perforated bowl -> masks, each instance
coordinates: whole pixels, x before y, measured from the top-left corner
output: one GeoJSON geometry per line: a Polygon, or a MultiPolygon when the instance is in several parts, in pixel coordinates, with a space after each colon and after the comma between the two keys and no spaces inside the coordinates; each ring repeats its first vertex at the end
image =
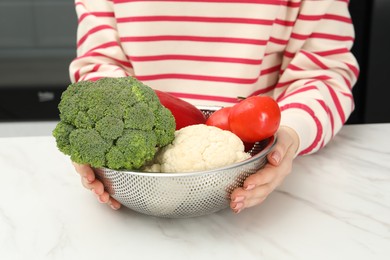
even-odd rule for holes
{"type": "MultiPolygon", "coordinates": [[[[156,173],[129,171],[120,171],[103,168],[95,169],[96,175],[103,183],[109,194],[123,205],[131,209],[141,213],[153,216],[171,218],[183,218],[200,216],[214,213],[228,207],[231,193],[234,189],[241,186],[246,178],[260,169],[265,165],[267,161],[266,156],[272,148],[276,141],[276,137],[272,137],[255,144],[249,152],[252,156],[244,161],[220,168],[207,171],[202,171],[183,173],[156,173]]],[[[202,107],[202,111],[207,117],[218,108],[206,108],[202,107]]]]}

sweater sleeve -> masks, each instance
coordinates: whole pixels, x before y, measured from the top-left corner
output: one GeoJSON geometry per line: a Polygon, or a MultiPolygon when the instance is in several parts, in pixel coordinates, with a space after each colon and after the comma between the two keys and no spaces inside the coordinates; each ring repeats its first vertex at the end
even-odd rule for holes
{"type": "Polygon", "coordinates": [[[132,67],[128,59],[121,48],[120,41],[117,31],[115,19],[113,10],[112,1],[80,0],[76,0],[75,5],[78,18],[77,43],[77,58],[72,61],[69,69],[72,82],[84,80],[96,80],[105,76],[116,77],[127,76],[132,74],[132,67]]]}
{"type": "Polygon", "coordinates": [[[281,75],[274,92],[282,112],[281,125],[289,126],[297,131],[300,139],[300,144],[297,153],[301,155],[313,153],[328,143],[341,128],[348,118],[354,107],[354,102],[352,94],[352,87],[356,82],[359,72],[359,68],[355,58],[350,52],[354,39],[354,29],[350,17],[347,0],[330,0],[328,1],[303,1],[287,47],[284,56],[281,75]]]}

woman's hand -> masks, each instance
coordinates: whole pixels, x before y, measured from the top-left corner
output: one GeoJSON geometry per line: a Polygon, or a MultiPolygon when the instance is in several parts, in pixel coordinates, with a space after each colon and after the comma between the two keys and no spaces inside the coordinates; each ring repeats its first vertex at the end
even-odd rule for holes
{"type": "Polygon", "coordinates": [[[285,178],[292,170],[292,164],[299,145],[299,140],[298,136],[294,130],[288,127],[281,126],[277,133],[277,142],[272,150],[267,156],[268,162],[263,169],[250,176],[245,180],[242,189],[241,187],[234,190],[231,195],[230,207],[235,213],[239,213],[242,210],[262,203],[272,191],[282,183],[285,178]]]}
{"type": "Polygon", "coordinates": [[[112,209],[116,210],[120,208],[121,204],[109,195],[104,189],[103,183],[97,179],[96,180],[95,174],[93,170],[89,165],[83,164],[78,164],[73,162],[73,164],[76,170],[80,175],[81,177],[81,181],[84,187],[92,191],[96,196],[99,202],[108,204],[112,209]]]}

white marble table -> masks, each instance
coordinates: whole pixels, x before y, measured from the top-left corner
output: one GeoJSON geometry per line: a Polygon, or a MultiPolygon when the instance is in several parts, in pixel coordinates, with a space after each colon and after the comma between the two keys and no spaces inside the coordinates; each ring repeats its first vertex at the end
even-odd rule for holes
{"type": "Polygon", "coordinates": [[[0,137],[0,259],[119,259],[214,259],[346,259],[376,259],[390,259],[390,138],[390,124],[374,124],[370,125],[346,125],[333,142],[317,154],[298,158],[292,173],[281,186],[261,206],[244,211],[237,215],[225,210],[212,215],[189,219],[162,219],[143,215],[124,209],[113,211],[97,202],[91,193],[83,188],[67,157],[58,152],[53,138],[49,136],[25,137],[0,137]]]}

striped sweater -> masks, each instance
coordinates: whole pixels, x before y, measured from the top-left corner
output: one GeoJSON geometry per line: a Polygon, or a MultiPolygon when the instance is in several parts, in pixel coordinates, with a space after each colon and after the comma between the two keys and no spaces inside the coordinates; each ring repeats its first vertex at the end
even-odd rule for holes
{"type": "Polygon", "coordinates": [[[328,143],[344,124],[354,107],[352,88],[359,74],[359,67],[350,50],[354,40],[354,31],[348,10],[348,0],[194,0],[190,1],[174,0],[167,1],[159,0],[75,0],[79,26],[78,31],[77,56],[70,65],[70,74],[72,81],[93,80],[103,77],[118,77],[132,75],[153,88],[169,92],[196,105],[231,105],[238,102],[237,96],[270,95],[277,100],[282,112],[281,124],[296,129],[300,139],[299,154],[313,153],[328,143]]]}

